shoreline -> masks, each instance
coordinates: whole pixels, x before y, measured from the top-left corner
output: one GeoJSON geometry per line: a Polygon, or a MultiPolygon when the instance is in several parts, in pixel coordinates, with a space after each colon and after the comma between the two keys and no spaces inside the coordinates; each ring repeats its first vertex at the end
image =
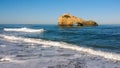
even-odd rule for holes
{"type": "MultiPolygon", "coordinates": [[[[0,47],[0,48],[4,48],[2,49],[9,47],[7,48],[12,48],[14,49],[12,50],[17,49],[12,47],[16,47],[16,45],[22,49],[13,55],[11,55],[12,51],[9,56],[9,52],[3,56],[1,56],[0,61],[1,59],[0,66],[1,66],[0,68],[119,68],[120,66],[120,61],[113,60],[111,59],[107,59],[102,57],[98,55],[90,54],[84,51],[80,51],[72,49],[59,47],[59,46],[54,46],[56,45],[60,45],[57,43],[52,43],[44,41],[46,40],[36,40],[23,38],[25,39],[18,37],[4,36],[2,40],[3,42],[5,41],[6,43],[7,44],[2,47],[0,47]],[[24,47],[24,49],[22,48],[20,47],[24,47]],[[50,44],[48,45],[47,43],[48,43],[50,44]],[[35,43],[32,42],[37,42],[35,43]],[[10,46],[7,45],[12,45],[10,46]],[[51,43],[51,47],[50,45],[51,43]]],[[[64,43],[64,45],[61,45],[61,46],[68,45],[64,43]]],[[[62,44],[63,44],[63,43],[59,43],[62,44]]],[[[2,38],[1,36],[0,38],[2,38]]]]}
{"type": "Polygon", "coordinates": [[[12,68],[119,68],[120,66],[120,62],[118,61],[114,61],[103,58],[102,57],[89,54],[82,52],[80,52],[68,49],[61,48],[55,47],[46,47],[42,46],[44,47],[41,46],[41,52],[39,54],[26,56],[24,53],[24,55],[20,54],[22,55],[16,55],[16,57],[11,57],[11,58],[9,57],[10,60],[0,62],[0,66],[1,66],[0,68],[9,68],[7,67],[12,68]]]}

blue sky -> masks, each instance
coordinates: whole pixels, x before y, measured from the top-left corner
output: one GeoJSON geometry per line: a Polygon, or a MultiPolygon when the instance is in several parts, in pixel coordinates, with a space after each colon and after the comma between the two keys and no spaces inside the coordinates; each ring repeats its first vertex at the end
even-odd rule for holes
{"type": "Polygon", "coordinates": [[[57,24],[58,17],[62,14],[65,13],[69,13],[76,16],[84,19],[87,20],[91,19],[99,23],[100,24],[120,24],[120,0],[0,0],[0,24],[32,24],[57,24]]]}

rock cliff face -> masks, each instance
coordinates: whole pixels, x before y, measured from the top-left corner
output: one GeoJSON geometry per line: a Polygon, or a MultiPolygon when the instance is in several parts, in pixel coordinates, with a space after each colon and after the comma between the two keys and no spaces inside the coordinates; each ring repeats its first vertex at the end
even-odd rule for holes
{"type": "Polygon", "coordinates": [[[91,20],[87,21],[82,19],[75,16],[73,16],[70,14],[65,14],[61,15],[58,19],[58,25],[61,26],[97,26],[98,24],[94,21],[91,20]]]}

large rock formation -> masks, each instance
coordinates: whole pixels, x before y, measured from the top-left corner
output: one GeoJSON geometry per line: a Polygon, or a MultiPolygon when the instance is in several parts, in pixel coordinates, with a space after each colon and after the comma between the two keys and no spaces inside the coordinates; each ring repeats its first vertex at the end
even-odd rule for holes
{"type": "Polygon", "coordinates": [[[73,16],[70,14],[63,14],[63,15],[59,17],[58,21],[58,25],[61,26],[94,26],[98,25],[96,22],[91,20],[87,21],[82,19],[75,16],[73,16]]]}

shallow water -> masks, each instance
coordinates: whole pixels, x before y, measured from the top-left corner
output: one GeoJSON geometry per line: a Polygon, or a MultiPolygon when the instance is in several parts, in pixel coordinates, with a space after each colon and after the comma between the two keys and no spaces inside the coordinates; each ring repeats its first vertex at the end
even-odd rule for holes
{"type": "Polygon", "coordinates": [[[77,45],[79,46],[88,47],[104,49],[113,50],[117,50],[119,53],[120,49],[120,44],[119,39],[120,41],[120,25],[103,25],[92,27],[88,27],[72,28],[61,28],[56,25],[22,25],[16,24],[18,25],[11,24],[13,25],[0,25],[0,34],[4,35],[8,35],[17,36],[28,38],[40,39],[56,41],[60,42],[64,42],[77,45]]]}
{"type": "MultiPolygon", "coordinates": [[[[99,65],[99,67],[97,68],[104,66],[104,68],[112,68],[117,67],[119,68],[120,63],[116,61],[120,61],[120,41],[119,43],[120,37],[120,25],[103,25],[92,27],[67,28],[63,28],[59,27],[56,25],[35,25],[31,24],[27,25],[19,24],[11,24],[7,25],[0,25],[0,60],[1,62],[26,63],[31,64],[26,61],[32,62],[33,61],[37,63],[34,65],[41,63],[40,66],[43,63],[45,63],[49,65],[48,66],[45,65],[43,64],[43,66],[47,66],[45,68],[51,67],[50,65],[57,66],[55,65],[54,64],[55,61],[58,66],[59,62],[61,65],[62,62],[66,64],[68,68],[74,68],[74,66],[70,66],[69,63],[72,62],[74,62],[72,64],[74,65],[78,63],[81,63],[82,66],[88,66],[87,68],[91,68],[90,66],[93,65],[89,63],[91,63],[95,64],[95,63],[99,65]],[[50,60],[52,60],[53,63],[49,64],[50,60]],[[78,57],[80,61],[76,61],[76,60],[78,57]],[[61,60],[59,61],[57,60],[58,57],[61,60]]],[[[65,68],[64,64],[62,68],[65,68]]],[[[93,68],[95,68],[96,64],[93,68]]],[[[2,67],[5,68],[7,67],[2,67]]],[[[35,67],[30,67],[33,68],[35,67]]]]}

